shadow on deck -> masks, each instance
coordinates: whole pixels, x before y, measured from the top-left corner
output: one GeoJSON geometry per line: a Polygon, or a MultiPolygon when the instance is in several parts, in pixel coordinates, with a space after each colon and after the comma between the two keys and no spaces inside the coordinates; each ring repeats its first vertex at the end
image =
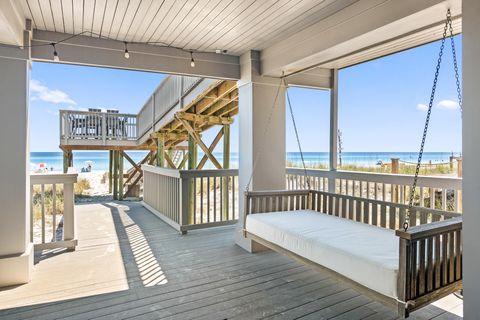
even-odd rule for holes
{"type": "MultiPolygon", "coordinates": [[[[248,319],[271,318],[294,319],[395,319],[395,314],[390,310],[321,273],[315,272],[272,251],[255,254],[249,254],[234,244],[234,227],[223,227],[191,232],[183,237],[136,202],[104,202],[76,205],[79,245],[76,252],[43,252],[37,258],[32,283],[0,291],[0,319],[90,319],[94,318],[189,319],[248,319]]],[[[449,296],[436,303],[413,313],[410,319],[461,319],[462,302],[453,296],[449,296]]]]}

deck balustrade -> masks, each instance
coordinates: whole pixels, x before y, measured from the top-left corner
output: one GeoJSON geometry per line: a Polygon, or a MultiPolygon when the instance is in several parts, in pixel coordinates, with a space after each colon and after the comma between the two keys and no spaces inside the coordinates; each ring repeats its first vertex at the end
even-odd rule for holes
{"type": "MultiPolygon", "coordinates": [[[[224,170],[176,170],[144,165],[144,205],[178,230],[184,232],[190,229],[201,228],[233,223],[238,219],[238,170],[234,169],[224,170]]],[[[408,175],[378,174],[341,171],[307,170],[311,184],[311,189],[328,193],[329,184],[334,178],[337,197],[348,199],[341,203],[346,204],[351,197],[366,199],[372,207],[372,213],[383,210],[395,212],[394,216],[386,221],[377,221],[380,226],[389,226],[393,229],[400,228],[399,224],[408,207],[406,199],[412,178],[408,175]],[[386,202],[388,206],[383,207],[386,202]]],[[[416,203],[417,207],[425,207],[425,211],[414,213],[412,217],[412,225],[420,224],[420,221],[431,219],[431,214],[439,210],[450,211],[455,214],[461,206],[457,197],[461,196],[461,178],[429,177],[419,177],[419,192],[416,203]],[[430,204],[429,197],[434,194],[436,205],[430,204]],[[420,201],[423,205],[419,206],[420,201]]],[[[287,189],[291,190],[307,188],[303,169],[287,168],[286,181],[287,189]]],[[[335,206],[341,205],[339,201],[328,204],[335,206]]],[[[370,220],[377,220],[371,216],[370,220]]]]}
{"type": "Polygon", "coordinates": [[[234,169],[216,170],[175,170],[146,165],[142,166],[144,172],[144,205],[150,210],[179,231],[184,232],[188,230],[231,224],[235,223],[238,218],[238,170],[234,169]]]}
{"type": "MultiPolygon", "coordinates": [[[[413,176],[409,175],[395,174],[389,174],[343,171],[333,171],[312,169],[308,169],[307,173],[310,181],[310,185],[312,189],[331,192],[339,194],[392,202],[395,203],[407,204],[410,190],[413,180],[413,176]]],[[[462,212],[462,179],[454,177],[420,176],[417,185],[417,193],[415,199],[415,205],[417,206],[448,211],[462,212]]],[[[304,169],[295,168],[287,168],[287,189],[291,190],[307,188],[304,169]]]]}
{"type": "Polygon", "coordinates": [[[31,241],[34,243],[35,250],[39,250],[57,248],[75,249],[77,242],[75,234],[74,199],[74,183],[77,183],[78,174],[69,169],[69,173],[63,174],[43,173],[30,175],[31,197],[30,209],[31,213],[30,234],[31,241]]]}
{"type": "Polygon", "coordinates": [[[103,112],[81,111],[74,111],[60,110],[60,137],[61,141],[76,140],[97,140],[105,142],[108,140],[126,140],[137,141],[137,115],[103,112]]]}

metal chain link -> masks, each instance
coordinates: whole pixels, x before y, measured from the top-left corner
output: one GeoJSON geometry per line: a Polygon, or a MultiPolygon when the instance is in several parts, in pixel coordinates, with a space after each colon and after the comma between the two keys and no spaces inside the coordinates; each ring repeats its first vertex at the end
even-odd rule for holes
{"type": "Polygon", "coordinates": [[[436,90],[438,78],[442,60],[443,53],[449,25],[451,25],[450,9],[448,9],[447,14],[447,18],[445,23],[443,35],[441,43],[440,50],[437,62],[435,74],[430,97],[426,119],[419,153],[415,172],[413,184],[410,190],[410,194],[408,208],[406,213],[405,220],[403,226],[404,230],[407,231],[409,227],[410,221],[410,214],[413,207],[415,194],[418,181],[418,177],[421,165],[428,128],[436,90]]]}
{"type": "Polygon", "coordinates": [[[457,61],[455,45],[453,36],[453,28],[450,10],[448,10],[447,15],[447,20],[449,24],[450,40],[452,52],[456,82],[457,97],[458,99],[459,107],[461,111],[461,112],[463,116],[463,103],[461,91],[461,87],[457,61]]]}
{"type": "MultiPolygon", "coordinates": [[[[298,147],[300,154],[303,167],[306,185],[308,190],[310,190],[311,184],[310,186],[310,181],[307,170],[306,166],[299,136],[297,128],[296,121],[294,116],[293,109],[291,103],[289,94],[287,88],[286,92],[287,100],[294,130],[298,147]]],[[[284,84],[286,88],[287,86],[285,80],[284,79],[284,84]]]]}

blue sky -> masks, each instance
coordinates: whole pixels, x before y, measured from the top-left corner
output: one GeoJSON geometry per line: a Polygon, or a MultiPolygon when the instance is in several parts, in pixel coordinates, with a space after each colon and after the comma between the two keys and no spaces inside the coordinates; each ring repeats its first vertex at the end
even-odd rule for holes
{"type": "MultiPolygon", "coordinates": [[[[339,71],[339,127],[343,134],[344,152],[363,151],[417,151],[420,142],[426,113],[424,106],[428,103],[440,42],[427,45],[344,69],[339,71]]],[[[44,63],[33,63],[31,78],[30,131],[30,151],[58,151],[58,109],[114,108],[126,113],[136,113],[165,76],[161,74],[44,63]]],[[[461,151],[461,116],[456,103],[456,92],[450,47],[447,43],[426,147],[426,151],[461,151]]],[[[328,151],[329,115],[329,92],[309,89],[291,88],[290,95],[304,151],[328,151]]],[[[289,114],[287,114],[287,151],[298,151],[289,114]]],[[[238,151],[238,125],[237,120],[232,127],[232,151],[238,151]]],[[[461,58],[461,37],[456,37],[457,57],[461,58]]],[[[211,140],[216,132],[209,132],[204,135],[206,141],[211,140]]]]}

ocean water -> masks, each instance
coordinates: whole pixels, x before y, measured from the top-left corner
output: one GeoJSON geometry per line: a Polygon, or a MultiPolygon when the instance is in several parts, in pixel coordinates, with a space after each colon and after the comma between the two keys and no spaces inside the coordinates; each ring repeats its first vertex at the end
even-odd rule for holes
{"type": "MultiPolygon", "coordinates": [[[[391,158],[399,158],[405,161],[416,162],[418,155],[416,152],[346,152],[342,153],[342,164],[350,164],[362,166],[370,166],[374,165],[379,161],[389,163],[391,158]]],[[[85,152],[74,152],[73,157],[73,165],[79,171],[84,167],[86,161],[93,161],[93,170],[108,170],[108,152],[104,151],[91,151],[85,152]]],[[[62,152],[31,152],[30,157],[30,167],[32,171],[37,170],[39,163],[45,163],[50,170],[57,171],[61,171],[63,167],[63,156],[62,152]]],[[[307,166],[318,165],[328,165],[329,157],[329,152],[304,152],[304,158],[307,166]]],[[[450,152],[425,152],[423,156],[423,162],[430,162],[435,163],[448,161],[452,153],[450,152]]],[[[287,162],[301,164],[300,152],[287,152],[287,162]]],[[[129,156],[136,162],[140,162],[145,156],[147,152],[139,151],[128,152],[129,156]]],[[[238,168],[238,153],[231,153],[231,168],[238,168]]],[[[222,163],[222,153],[214,153],[218,160],[222,163]]],[[[125,161],[124,166],[126,170],[131,167],[129,162],[125,161]]],[[[208,162],[205,168],[213,168],[212,164],[208,162]]],[[[199,159],[204,154],[199,152],[199,159]]],[[[456,157],[460,153],[454,153],[456,157]]]]}

